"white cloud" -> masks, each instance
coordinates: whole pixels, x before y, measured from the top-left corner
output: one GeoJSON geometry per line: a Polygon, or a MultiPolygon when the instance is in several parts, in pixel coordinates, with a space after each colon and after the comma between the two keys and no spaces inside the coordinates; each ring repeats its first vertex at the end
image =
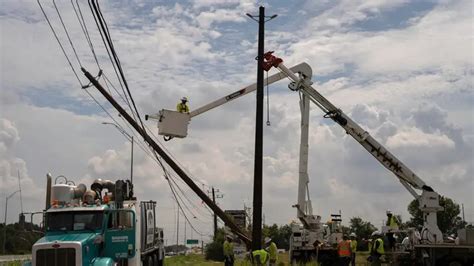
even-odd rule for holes
{"type": "Polygon", "coordinates": [[[428,148],[437,148],[450,149],[454,148],[454,142],[445,135],[437,134],[431,134],[425,133],[420,130],[416,128],[412,128],[405,131],[399,132],[393,136],[389,137],[387,141],[387,147],[392,148],[408,147],[417,148],[421,147],[428,148]]]}
{"type": "MultiPolygon", "coordinates": [[[[465,203],[466,213],[472,213],[472,167],[473,127],[467,121],[472,120],[471,48],[469,2],[444,2],[405,24],[406,28],[388,29],[374,32],[351,28],[355,24],[410,4],[403,1],[347,1],[322,3],[311,1],[305,9],[313,19],[298,25],[297,31],[278,24],[278,32],[269,28],[267,41],[288,66],[305,60],[313,67],[315,87],[335,104],[349,114],[441,194],[465,203]]],[[[85,183],[99,177],[112,179],[128,177],[130,144],[114,129],[99,124],[106,118],[95,115],[79,115],[63,110],[65,105],[76,107],[76,98],[89,102],[73,84],[74,80],[36,6],[25,5],[39,21],[28,21],[27,16],[13,8],[11,17],[2,17],[2,78],[1,89],[2,115],[12,122],[18,133],[4,123],[0,139],[10,155],[1,168],[8,181],[2,188],[15,186],[16,165],[29,175],[35,187],[44,188],[44,173],[62,174],[85,183]],[[60,91],[75,98],[70,103],[49,101],[39,90],[60,91]],[[32,101],[21,92],[37,93],[32,101]]],[[[142,114],[154,112],[162,108],[174,108],[177,99],[186,94],[193,109],[255,81],[255,36],[241,20],[246,12],[255,13],[255,3],[250,1],[217,1],[203,0],[190,5],[179,4],[150,7],[145,10],[105,1],[103,10],[133,94],[142,114]]],[[[382,167],[337,125],[322,119],[322,113],[313,108],[311,112],[309,169],[310,173],[310,191],[315,211],[324,218],[342,209],[344,219],[360,215],[378,225],[387,208],[407,216],[406,206],[412,199],[392,174],[382,167]]],[[[222,208],[241,208],[244,202],[251,204],[252,195],[254,134],[254,94],[193,118],[187,139],[177,139],[163,144],[197,180],[218,187],[225,195],[222,208]]],[[[295,218],[296,184],[298,176],[299,121],[298,94],[287,91],[285,81],[271,86],[270,116],[272,125],[265,128],[264,151],[264,210],[267,222],[285,223],[295,218]]],[[[135,146],[135,187],[138,198],[157,200],[167,238],[173,239],[173,202],[161,169],[135,146]]],[[[209,231],[210,217],[201,215],[200,230],[209,231]]],[[[200,204],[200,200],[183,185],[184,190],[194,203],[200,204]]],[[[28,203],[29,208],[42,208],[43,200],[28,203]]],[[[71,27],[75,40],[82,38],[80,31],[71,27]]],[[[95,34],[93,38],[99,49],[100,37],[95,34]]],[[[111,70],[104,66],[109,78],[114,78],[111,70]]],[[[101,50],[101,63],[108,61],[101,50]]],[[[66,20],[72,23],[76,17],[72,14],[66,20]]],[[[145,122],[155,131],[155,123],[145,122]]],[[[85,56],[88,52],[86,46],[81,52],[85,56]]],[[[13,209],[8,217],[16,217],[13,209]]]]}

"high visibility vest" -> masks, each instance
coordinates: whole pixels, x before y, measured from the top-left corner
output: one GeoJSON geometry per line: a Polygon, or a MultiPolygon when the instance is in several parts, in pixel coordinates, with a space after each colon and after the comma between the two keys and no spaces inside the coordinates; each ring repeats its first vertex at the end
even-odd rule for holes
{"type": "Polygon", "coordinates": [[[225,242],[224,240],[223,248],[224,256],[232,256],[233,254],[233,244],[230,242],[226,240],[225,242]]]}
{"type": "Polygon", "coordinates": [[[178,103],[176,108],[178,112],[183,113],[187,113],[189,112],[189,108],[187,104],[184,104],[180,102],[181,103],[178,103]]]}
{"type": "Polygon", "coordinates": [[[380,237],[373,242],[373,245],[371,249],[371,255],[379,255],[379,256],[384,254],[384,244],[382,239],[380,237]]]}
{"type": "Polygon", "coordinates": [[[268,246],[268,251],[270,260],[275,260],[276,262],[277,258],[277,247],[275,243],[273,242],[272,241],[269,247],[268,246]]]}
{"type": "Polygon", "coordinates": [[[259,256],[260,258],[260,259],[259,263],[263,265],[267,262],[268,254],[264,249],[259,249],[261,250],[256,250],[252,252],[252,255],[255,263],[256,256],[259,256]]]}
{"type": "Polygon", "coordinates": [[[351,240],[350,244],[351,248],[351,250],[354,254],[357,250],[357,240],[353,239],[355,240],[351,240]]]}
{"type": "Polygon", "coordinates": [[[343,241],[345,240],[341,241],[340,241],[338,245],[338,253],[340,257],[349,257],[351,254],[351,250],[350,241],[347,240],[343,241]]]}
{"type": "Polygon", "coordinates": [[[387,224],[391,227],[398,227],[398,223],[396,218],[392,215],[389,220],[389,224],[387,224]]]}

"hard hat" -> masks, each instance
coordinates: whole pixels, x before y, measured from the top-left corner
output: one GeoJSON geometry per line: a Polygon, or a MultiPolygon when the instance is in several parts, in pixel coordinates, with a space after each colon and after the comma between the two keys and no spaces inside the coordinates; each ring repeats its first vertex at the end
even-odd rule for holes
{"type": "Polygon", "coordinates": [[[393,213],[389,210],[386,211],[387,216],[388,214],[392,214],[393,213]]]}
{"type": "Polygon", "coordinates": [[[269,237],[265,237],[264,242],[265,240],[266,245],[267,244],[271,242],[271,238],[269,237]]]}
{"type": "Polygon", "coordinates": [[[382,234],[378,231],[374,231],[371,235],[372,236],[379,236],[382,234]]]}
{"type": "Polygon", "coordinates": [[[231,235],[227,235],[226,238],[230,240],[232,240],[232,236],[231,235]]]}
{"type": "Polygon", "coordinates": [[[350,236],[350,237],[354,237],[355,239],[356,235],[355,233],[351,233],[350,236]]]}
{"type": "Polygon", "coordinates": [[[182,97],[181,100],[184,101],[188,101],[187,97],[182,97]]]}

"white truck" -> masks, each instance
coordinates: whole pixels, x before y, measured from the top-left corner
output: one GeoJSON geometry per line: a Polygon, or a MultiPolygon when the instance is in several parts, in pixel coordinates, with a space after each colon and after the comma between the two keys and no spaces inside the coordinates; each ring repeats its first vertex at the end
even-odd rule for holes
{"type": "MultiPolygon", "coordinates": [[[[474,243],[472,229],[467,228],[459,232],[461,244],[445,243],[443,236],[437,225],[437,212],[444,210],[439,204],[439,194],[435,191],[377,141],[366,131],[312,87],[312,68],[305,62],[289,68],[283,64],[283,60],[272,55],[273,52],[266,52],[263,68],[268,71],[273,67],[281,72],[269,76],[264,82],[270,84],[285,78],[290,79],[289,89],[300,93],[301,97],[300,104],[302,114],[301,121],[301,132],[298,195],[297,207],[297,216],[302,223],[302,227],[295,226],[290,246],[290,259],[292,263],[314,257],[323,263],[330,264],[333,260],[332,256],[334,250],[329,247],[340,239],[340,232],[328,230],[321,222],[321,217],[313,214],[308,187],[309,180],[307,172],[308,148],[309,102],[313,103],[323,111],[325,118],[329,118],[338,124],[386,168],[393,173],[414,198],[419,201],[424,223],[419,239],[410,238],[411,248],[407,254],[413,262],[429,265],[434,265],[446,262],[459,262],[471,265],[474,258],[474,243]]],[[[195,110],[188,114],[184,114],[171,110],[162,109],[159,113],[147,116],[149,118],[158,120],[159,134],[172,138],[176,137],[183,138],[187,136],[187,129],[191,118],[256,90],[256,84],[252,84],[195,110]]]]}

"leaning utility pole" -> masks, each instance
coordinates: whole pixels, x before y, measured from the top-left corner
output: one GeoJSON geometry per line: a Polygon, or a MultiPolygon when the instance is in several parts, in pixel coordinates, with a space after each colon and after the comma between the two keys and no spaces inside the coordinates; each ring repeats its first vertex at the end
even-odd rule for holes
{"type": "Polygon", "coordinates": [[[148,134],[123,108],[87,70],[83,68],[80,68],[90,82],[109,102],[132,127],[139,133],[150,146],[176,173],[211,209],[215,213],[228,225],[235,234],[247,244],[250,244],[251,240],[242,229],[239,228],[230,217],[225,214],[223,210],[213,203],[211,199],[200,189],[183,169],[153,140],[148,134]]]}

